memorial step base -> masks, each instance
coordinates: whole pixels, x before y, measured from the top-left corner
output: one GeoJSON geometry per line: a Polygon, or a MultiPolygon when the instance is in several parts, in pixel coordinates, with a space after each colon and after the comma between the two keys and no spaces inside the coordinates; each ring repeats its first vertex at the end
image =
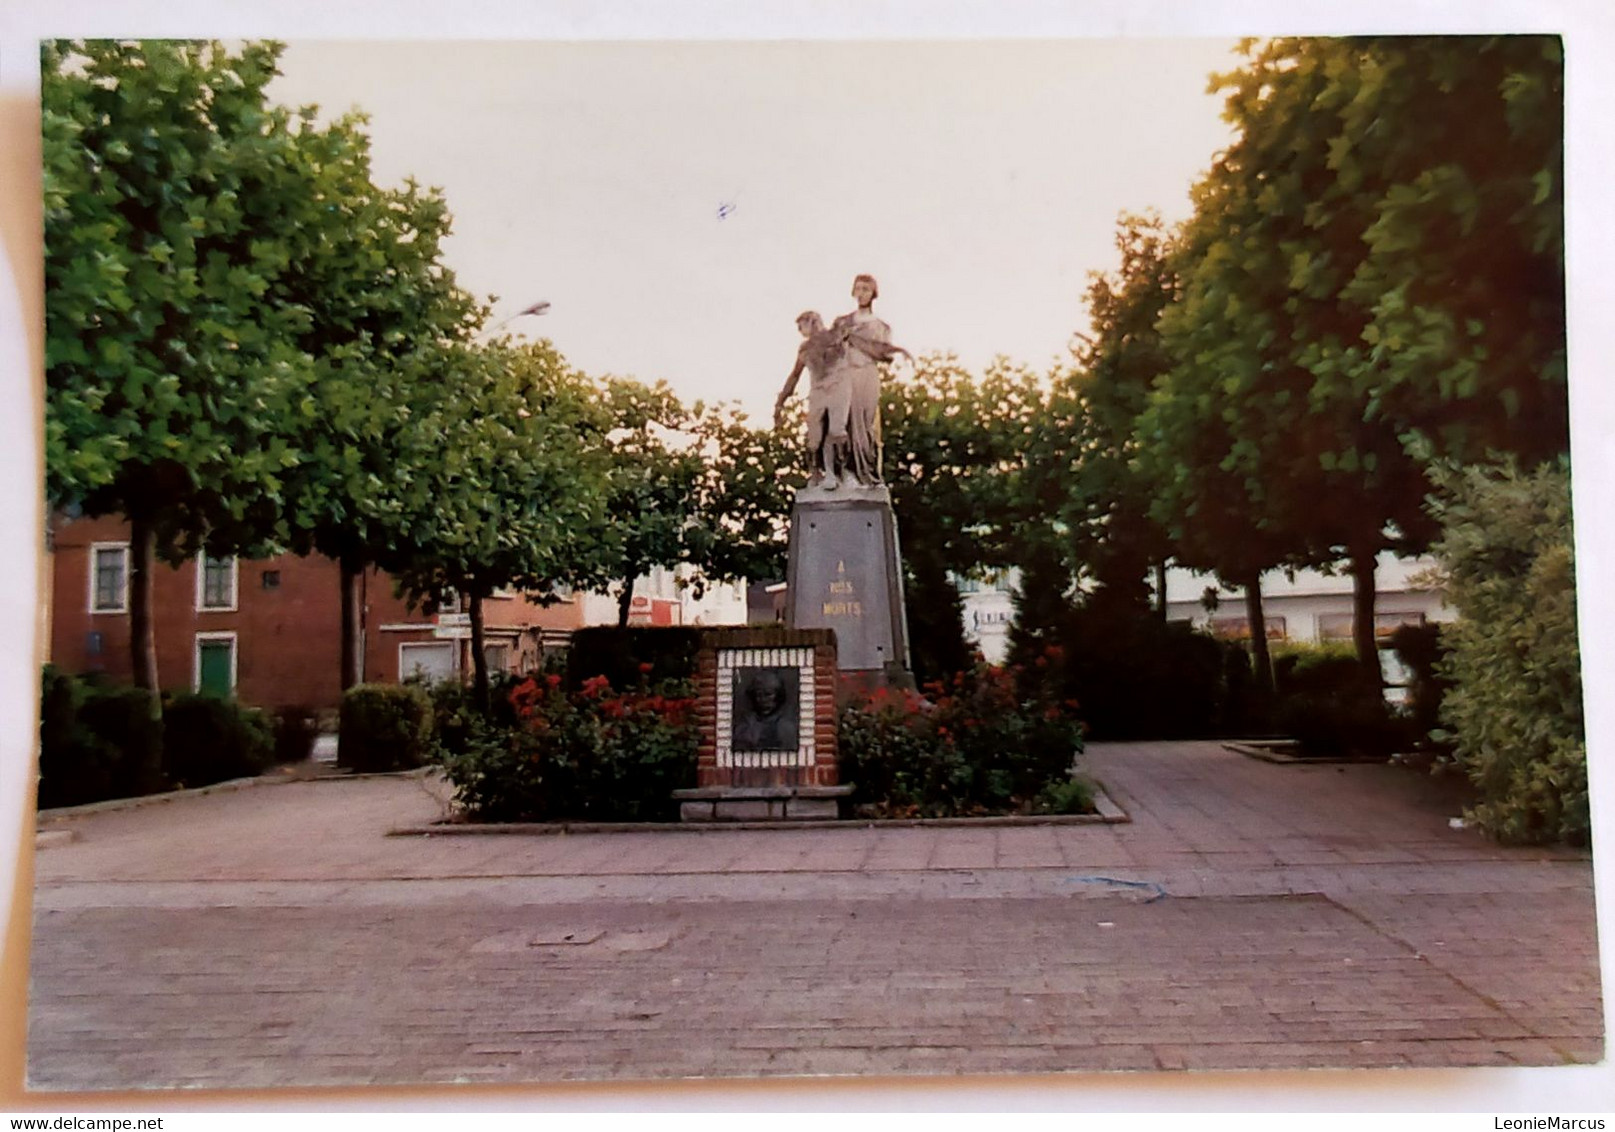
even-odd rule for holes
{"type": "Polygon", "coordinates": [[[757,821],[832,820],[838,817],[839,799],[850,796],[853,786],[707,786],[673,791],[673,798],[680,803],[680,820],[686,822],[734,822],[757,821]]]}

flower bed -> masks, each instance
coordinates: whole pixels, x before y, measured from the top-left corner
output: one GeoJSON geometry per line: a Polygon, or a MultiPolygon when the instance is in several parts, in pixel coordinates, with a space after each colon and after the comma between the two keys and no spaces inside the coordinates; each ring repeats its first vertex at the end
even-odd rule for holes
{"type": "Polygon", "coordinates": [[[479,821],[669,821],[678,819],[672,790],[694,785],[697,735],[688,683],[677,680],[618,692],[604,676],[584,680],[577,693],[565,693],[559,674],[532,676],[512,687],[508,696],[515,724],[504,726],[473,714],[463,717],[456,744],[441,747],[439,758],[461,804],[479,821]]]}
{"type": "Polygon", "coordinates": [[[1016,813],[1092,813],[1093,785],[1072,774],[1083,745],[1083,726],[1074,714],[1075,703],[1044,701],[1018,670],[979,664],[975,668],[927,686],[924,699],[912,692],[877,692],[869,701],[844,708],[840,714],[841,777],[856,785],[859,810],[870,817],[937,817],[1016,813]]]}
{"type": "MultiPolygon", "coordinates": [[[[482,822],[650,822],[678,820],[672,791],[695,785],[698,735],[690,686],[685,680],[648,683],[649,665],[641,665],[639,687],[619,691],[604,676],[587,679],[570,694],[560,674],[532,675],[509,688],[490,717],[476,714],[453,688],[438,693],[438,758],[468,816],[482,822]]],[[[1082,726],[1069,703],[1047,704],[1031,688],[1018,692],[1019,672],[983,665],[927,688],[927,696],[882,691],[866,702],[845,706],[839,714],[840,779],[855,785],[859,817],[907,818],[1094,812],[1092,785],[1071,772],[1082,747],[1082,726]]]]}

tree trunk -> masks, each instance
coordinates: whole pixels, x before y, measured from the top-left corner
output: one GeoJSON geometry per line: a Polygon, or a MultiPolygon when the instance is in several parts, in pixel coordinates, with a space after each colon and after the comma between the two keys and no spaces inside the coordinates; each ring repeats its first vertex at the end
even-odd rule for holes
{"type": "Polygon", "coordinates": [[[363,567],[354,563],[351,559],[344,558],[340,564],[341,608],[341,688],[343,692],[363,682],[363,567]]]}
{"type": "Polygon", "coordinates": [[[1365,684],[1383,695],[1383,678],[1375,630],[1376,584],[1377,553],[1373,548],[1357,547],[1351,550],[1351,569],[1353,577],[1353,636],[1358,659],[1362,667],[1365,684]]]}
{"type": "Polygon", "coordinates": [[[630,573],[626,579],[619,597],[618,610],[618,628],[625,628],[628,624],[630,609],[634,590],[636,574],[630,573]]]}
{"type": "Polygon", "coordinates": [[[131,673],[134,686],[148,693],[148,731],[133,753],[139,765],[134,777],[138,793],[150,793],[162,788],[162,714],[153,615],[153,586],[155,567],[155,529],[148,519],[130,516],[131,527],[128,588],[131,638],[131,673]]]}
{"type": "Polygon", "coordinates": [[[130,570],[128,582],[128,604],[130,615],[132,681],[135,687],[155,693],[159,691],[159,682],[153,618],[153,584],[155,565],[155,530],[149,520],[131,515],[130,570]]]}
{"type": "Polygon", "coordinates": [[[1256,686],[1264,700],[1270,700],[1274,692],[1274,678],[1265,624],[1259,571],[1253,571],[1245,577],[1244,585],[1247,619],[1249,629],[1256,686]]]}
{"type": "Polygon", "coordinates": [[[1167,564],[1165,559],[1161,559],[1154,564],[1157,599],[1157,609],[1160,619],[1165,623],[1169,618],[1167,596],[1167,564]]]}
{"type": "Polygon", "coordinates": [[[468,608],[471,636],[472,661],[474,677],[473,688],[474,702],[480,711],[485,714],[490,710],[489,676],[484,645],[483,604],[483,585],[475,582],[468,590],[468,608]]]}

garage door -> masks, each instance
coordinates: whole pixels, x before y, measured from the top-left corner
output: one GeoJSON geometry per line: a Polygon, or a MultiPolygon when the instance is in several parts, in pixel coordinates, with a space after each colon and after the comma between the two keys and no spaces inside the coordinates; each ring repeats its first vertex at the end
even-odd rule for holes
{"type": "Polygon", "coordinates": [[[434,683],[453,679],[456,674],[456,642],[429,642],[423,643],[403,644],[399,645],[399,672],[401,681],[415,678],[434,683]]]}

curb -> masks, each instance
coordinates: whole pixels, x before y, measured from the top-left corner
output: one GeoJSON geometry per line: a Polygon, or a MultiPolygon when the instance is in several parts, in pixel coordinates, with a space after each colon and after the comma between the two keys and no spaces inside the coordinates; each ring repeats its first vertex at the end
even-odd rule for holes
{"type": "Polygon", "coordinates": [[[1385,765],[1391,761],[1389,756],[1359,756],[1349,755],[1320,757],[1295,755],[1265,746],[1242,743],[1223,743],[1223,749],[1275,765],[1385,765]]]}
{"type": "Polygon", "coordinates": [[[1110,798],[1101,786],[1093,794],[1097,813],[1072,815],[1005,815],[978,817],[718,822],[659,822],[445,823],[399,827],[388,831],[387,837],[490,836],[557,836],[578,833],[705,833],[751,830],[806,830],[933,827],[1002,827],[1056,825],[1104,825],[1130,823],[1132,818],[1110,798]]]}
{"type": "Polygon", "coordinates": [[[117,798],[79,805],[36,810],[36,824],[43,825],[57,820],[165,803],[187,798],[234,791],[255,786],[273,786],[299,783],[424,776],[437,768],[428,766],[405,771],[352,774],[336,772],[303,776],[272,773],[258,776],[227,780],[201,787],[170,791],[127,798],[117,798]]]}

